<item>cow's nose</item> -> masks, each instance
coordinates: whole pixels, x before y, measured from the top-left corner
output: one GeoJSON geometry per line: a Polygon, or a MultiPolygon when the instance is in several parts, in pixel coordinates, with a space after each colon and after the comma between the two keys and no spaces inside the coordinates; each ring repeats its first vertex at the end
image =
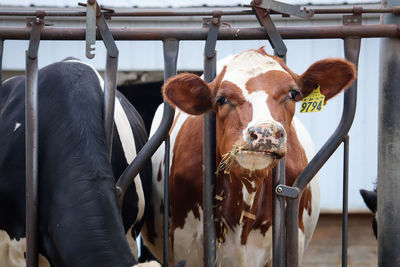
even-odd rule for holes
{"type": "Polygon", "coordinates": [[[278,148],[286,139],[286,135],[285,130],[281,125],[274,123],[264,123],[255,126],[249,127],[247,131],[248,139],[250,143],[253,148],[263,148],[268,150],[274,147],[278,148]]]}
{"type": "Polygon", "coordinates": [[[265,137],[269,137],[277,139],[280,139],[285,137],[285,131],[283,127],[279,125],[273,124],[271,124],[267,123],[269,124],[264,124],[254,127],[253,126],[248,128],[248,134],[250,141],[254,141],[265,137]]]}

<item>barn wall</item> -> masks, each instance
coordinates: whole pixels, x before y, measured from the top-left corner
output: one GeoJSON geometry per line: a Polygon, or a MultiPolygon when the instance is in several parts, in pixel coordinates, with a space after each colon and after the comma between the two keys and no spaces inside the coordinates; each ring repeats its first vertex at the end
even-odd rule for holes
{"type": "MultiPolygon", "coordinates": [[[[375,180],[377,171],[377,114],[378,80],[378,59],[379,43],[378,39],[363,39],[361,48],[359,73],[358,106],[355,120],[350,133],[350,164],[349,199],[350,211],[367,211],[358,192],[360,188],[372,188],[375,180]]],[[[119,70],[126,74],[145,71],[159,73],[163,68],[162,44],[158,41],[118,41],[117,45],[120,51],[119,64],[119,70]]],[[[285,41],[288,48],[287,62],[291,69],[300,74],[314,61],[327,57],[343,57],[343,40],[289,40],[285,41]]],[[[39,65],[44,66],[68,56],[75,56],[91,63],[99,70],[103,70],[105,65],[105,52],[102,42],[96,42],[96,59],[88,61],[85,57],[85,44],[81,41],[44,41],[40,43],[39,56],[39,65]]],[[[343,150],[340,148],[320,171],[321,181],[321,198],[322,209],[326,211],[341,211],[342,170],[343,150]]],[[[321,113],[299,114],[298,117],[310,131],[317,148],[320,148],[334,130],[340,120],[343,97],[339,96],[328,103],[321,113]]],[[[133,19],[112,19],[111,26],[146,27],[197,27],[201,25],[201,17],[193,18],[160,18],[159,20],[142,18],[133,19]]],[[[178,59],[178,70],[197,71],[202,70],[204,41],[183,41],[180,45],[180,51],[178,59]]],[[[25,64],[25,51],[28,45],[28,41],[14,41],[6,40],[5,44],[3,62],[4,72],[23,71],[25,64]]],[[[267,41],[221,41],[217,43],[218,58],[222,58],[231,54],[243,51],[249,48],[256,48],[265,45],[267,50],[271,52],[267,41]]],[[[318,16],[310,21],[295,19],[291,20],[274,17],[278,26],[295,26],[306,25],[317,26],[341,24],[341,17],[330,16],[322,18],[318,16]]],[[[234,27],[254,27],[259,25],[253,17],[235,18],[227,17],[223,19],[234,27]]],[[[73,19],[66,19],[49,18],[49,22],[53,22],[57,26],[69,26],[84,25],[84,22],[73,19]]],[[[0,26],[13,25],[25,25],[24,20],[12,20],[8,18],[1,18],[0,26]]],[[[367,16],[363,23],[379,23],[378,16],[367,16]]]]}

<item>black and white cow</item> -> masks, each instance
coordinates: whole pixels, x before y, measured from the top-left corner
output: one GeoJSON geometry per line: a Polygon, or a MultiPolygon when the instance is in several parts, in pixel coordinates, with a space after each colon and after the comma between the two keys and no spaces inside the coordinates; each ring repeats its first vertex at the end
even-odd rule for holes
{"type": "MultiPolygon", "coordinates": [[[[106,145],[103,118],[103,81],[97,72],[89,65],[73,59],[68,59],[40,69],[38,78],[39,104],[39,250],[52,266],[97,266],[132,266],[137,262],[131,251],[136,244],[134,241],[141,227],[145,200],[149,196],[151,169],[149,164],[134,180],[125,197],[121,218],[116,195],[115,181],[148,139],[141,117],[129,102],[118,91],[115,103],[115,124],[112,159],[110,164],[106,145]]],[[[2,84],[0,90],[0,266],[20,266],[25,264],[24,254],[25,250],[25,124],[25,78],[21,76],[9,79],[2,84]]],[[[40,261],[45,260],[41,255],[40,261]]]]}

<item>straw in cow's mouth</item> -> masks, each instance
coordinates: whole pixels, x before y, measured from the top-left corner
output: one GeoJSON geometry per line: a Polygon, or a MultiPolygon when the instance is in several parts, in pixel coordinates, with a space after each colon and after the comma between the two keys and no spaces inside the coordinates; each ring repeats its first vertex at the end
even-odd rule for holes
{"type": "Polygon", "coordinates": [[[223,173],[225,174],[229,174],[235,160],[237,154],[241,152],[243,148],[243,146],[234,146],[232,150],[223,155],[218,167],[216,173],[218,173],[221,171],[225,172],[223,173]]]}
{"type": "MultiPolygon", "coordinates": [[[[223,155],[217,169],[216,174],[220,172],[221,170],[225,174],[229,174],[234,163],[237,159],[237,155],[243,152],[244,151],[249,151],[244,147],[246,146],[240,145],[242,146],[234,146],[232,150],[223,155]]],[[[248,150],[252,152],[264,153],[267,156],[274,158],[272,159],[276,159],[280,158],[277,154],[272,152],[258,151],[254,151],[248,150]]]]}

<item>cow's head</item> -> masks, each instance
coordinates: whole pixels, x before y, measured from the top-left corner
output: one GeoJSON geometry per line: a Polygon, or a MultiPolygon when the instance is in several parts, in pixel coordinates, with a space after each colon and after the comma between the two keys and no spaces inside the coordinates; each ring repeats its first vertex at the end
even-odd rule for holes
{"type": "Polygon", "coordinates": [[[256,50],[250,50],[233,57],[211,83],[207,83],[196,75],[184,73],[171,78],[163,87],[163,93],[166,100],[186,112],[193,115],[199,115],[211,110],[216,111],[217,121],[217,152],[221,156],[223,164],[230,165],[238,163],[239,169],[256,170],[264,170],[274,166],[278,160],[286,155],[287,149],[287,137],[290,133],[290,125],[295,112],[295,102],[299,101],[308,95],[319,85],[326,101],[331,98],[350,85],[355,78],[357,72],[352,64],[342,59],[327,59],[319,61],[310,66],[306,72],[300,76],[294,73],[278,58],[266,54],[263,48],[256,50]]]}

